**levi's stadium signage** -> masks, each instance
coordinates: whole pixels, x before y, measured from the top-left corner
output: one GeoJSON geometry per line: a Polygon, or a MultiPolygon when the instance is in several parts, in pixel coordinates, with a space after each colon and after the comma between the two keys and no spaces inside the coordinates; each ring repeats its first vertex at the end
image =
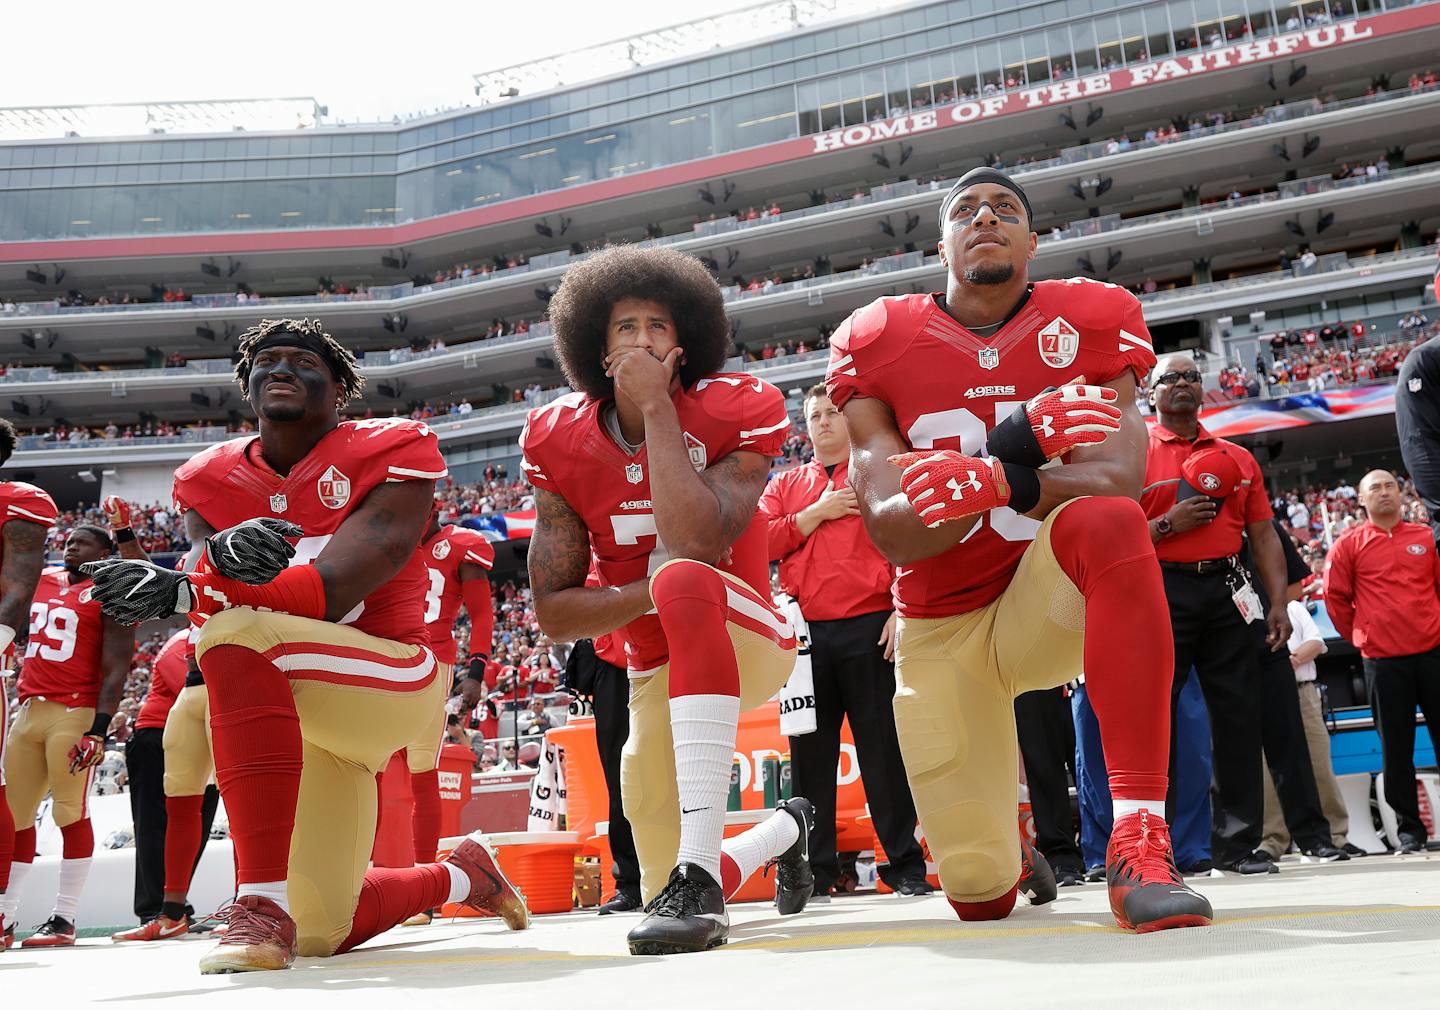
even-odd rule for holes
{"type": "Polygon", "coordinates": [[[1057,81],[1018,91],[962,101],[946,107],[907,114],[815,135],[812,154],[827,153],[1019,112],[1082,100],[1125,90],[1301,54],[1394,33],[1413,26],[1387,22],[1404,11],[1385,16],[1313,28],[1158,60],[1142,65],[1057,81]]]}

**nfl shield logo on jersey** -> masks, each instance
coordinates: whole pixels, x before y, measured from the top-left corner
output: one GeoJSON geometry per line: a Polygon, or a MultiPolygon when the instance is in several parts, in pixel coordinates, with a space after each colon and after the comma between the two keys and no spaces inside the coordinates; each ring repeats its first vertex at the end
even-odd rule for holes
{"type": "Polygon", "coordinates": [[[274,513],[284,513],[288,507],[288,501],[286,495],[280,493],[270,495],[269,502],[270,510],[274,513]]]}
{"type": "Polygon", "coordinates": [[[643,469],[640,463],[632,463],[625,466],[625,475],[628,482],[632,484],[639,484],[643,479],[643,469]]]}
{"type": "Polygon", "coordinates": [[[332,464],[317,482],[317,494],[321,503],[326,507],[335,510],[343,508],[349,502],[351,491],[351,480],[332,464]]]}
{"type": "Polygon", "coordinates": [[[979,364],[983,369],[992,370],[998,367],[1000,363],[1000,354],[996,348],[986,347],[979,350],[978,355],[979,364]]]}
{"type": "Polygon", "coordinates": [[[1418,377],[1410,378],[1407,382],[1408,391],[1412,393],[1417,393],[1421,391],[1422,387],[1422,379],[1418,377]]]}
{"type": "Polygon", "coordinates": [[[1072,364],[1078,351],[1079,339],[1078,330],[1062,317],[1058,316],[1038,332],[1039,354],[1047,365],[1056,368],[1065,368],[1072,364]]]}
{"type": "Polygon", "coordinates": [[[440,540],[432,549],[432,556],[437,560],[444,560],[449,554],[451,550],[451,543],[447,540],[440,540]]]}
{"type": "Polygon", "coordinates": [[[687,452],[692,465],[697,473],[705,470],[708,463],[708,452],[703,442],[686,431],[684,437],[687,452]]]}

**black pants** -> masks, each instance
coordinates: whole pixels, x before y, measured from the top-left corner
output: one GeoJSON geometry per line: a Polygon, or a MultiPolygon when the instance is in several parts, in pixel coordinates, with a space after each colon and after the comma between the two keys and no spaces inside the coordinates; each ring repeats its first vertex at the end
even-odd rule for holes
{"type": "Polygon", "coordinates": [[[1211,719],[1214,756],[1213,771],[1219,794],[1213,850],[1217,864],[1225,865],[1242,859],[1259,847],[1263,826],[1263,798],[1261,704],[1257,656],[1264,640],[1264,622],[1245,623],[1235,606],[1223,571],[1203,574],[1162,568],[1173,633],[1175,660],[1172,686],[1171,761],[1169,806],[1173,806],[1174,761],[1177,751],[1174,734],[1176,701],[1193,665],[1196,671],[1211,719]]]}
{"type": "Polygon", "coordinates": [[[1323,813],[1309,753],[1305,729],[1299,706],[1298,689],[1287,649],[1273,652],[1267,646],[1259,653],[1263,750],[1290,835],[1303,852],[1330,845],[1331,828],[1323,813]]]}
{"type": "Polygon", "coordinates": [[[1414,752],[1417,704],[1425,716],[1427,730],[1436,753],[1440,756],[1440,646],[1427,652],[1408,656],[1363,660],[1370,702],[1381,740],[1386,802],[1396,811],[1399,835],[1423,843],[1427,840],[1427,831],[1420,817],[1415,781],[1414,752]]]}
{"type": "Polygon", "coordinates": [[[621,753],[628,738],[629,726],[629,682],[627,672],[596,657],[594,661],[596,672],[592,700],[599,754],[609,798],[609,843],[613,860],[612,873],[617,889],[638,897],[640,889],[640,874],[631,827],[623,811],[620,774],[621,753]]]}
{"type": "Polygon", "coordinates": [[[1075,733],[1070,701],[1059,688],[1022,693],[1014,699],[1019,744],[1025,769],[1038,848],[1051,864],[1073,868],[1078,872],[1084,869],[1076,836],[1076,828],[1069,797],[1069,775],[1073,773],[1075,758],[1075,733]]]}
{"type": "Polygon", "coordinates": [[[892,704],[895,688],[894,667],[877,644],[889,615],[887,611],[842,620],[809,622],[817,727],[816,732],[789,738],[794,794],[810,800],[815,810],[815,823],[809,843],[816,893],[823,893],[836,884],[840,871],[836,842],[836,799],[841,723],[848,716],[866,796],[875,829],[890,861],[880,872],[889,886],[925,876],[924,854],[914,836],[917,820],[899,746],[892,704]]]}
{"type": "MultiPolygon", "coordinates": [[[[136,916],[146,922],[160,913],[163,900],[165,870],[164,861],[167,817],[163,784],[164,770],[163,728],[147,728],[134,731],[126,746],[127,777],[136,849],[133,905],[136,916]]],[[[202,826],[201,845],[196,857],[196,866],[205,848],[218,804],[218,791],[211,785],[206,791],[202,807],[202,826]]]]}

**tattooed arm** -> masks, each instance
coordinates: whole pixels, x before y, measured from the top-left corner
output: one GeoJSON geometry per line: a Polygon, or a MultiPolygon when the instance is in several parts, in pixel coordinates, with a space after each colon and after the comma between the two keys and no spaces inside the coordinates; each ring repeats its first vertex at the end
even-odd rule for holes
{"type": "Polygon", "coordinates": [[[528,568],[537,618],[542,630],[555,641],[569,641],[610,633],[652,609],[647,578],[619,587],[585,587],[591,560],[590,536],[582,519],[559,494],[537,488],[534,492],[537,514],[528,552],[528,568]]]}
{"type": "Polygon", "coordinates": [[[339,621],[367,596],[399,572],[416,550],[433,505],[434,481],[408,480],[380,484],[369,493],[359,507],[347,517],[314,561],[325,589],[326,620],[339,621]]]}
{"type": "Polygon", "coordinates": [[[3,564],[0,568],[0,625],[5,625],[23,636],[27,627],[30,607],[44,563],[44,547],[47,530],[43,525],[26,520],[13,519],[6,522],[0,530],[0,537],[3,541],[3,564]]]}

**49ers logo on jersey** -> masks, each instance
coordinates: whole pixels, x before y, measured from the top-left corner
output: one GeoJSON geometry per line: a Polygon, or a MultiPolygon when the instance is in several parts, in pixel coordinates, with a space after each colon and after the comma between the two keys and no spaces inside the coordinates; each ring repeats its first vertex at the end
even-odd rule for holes
{"type": "Polygon", "coordinates": [[[708,464],[708,452],[703,442],[686,431],[684,437],[685,444],[690,461],[697,473],[705,470],[708,464]]]}
{"type": "Polygon", "coordinates": [[[1038,332],[1039,354],[1047,365],[1056,368],[1064,368],[1073,363],[1079,348],[1079,331],[1062,317],[1058,316],[1038,332]]]}
{"type": "Polygon", "coordinates": [[[317,481],[317,495],[324,506],[333,510],[344,508],[349,503],[351,492],[351,480],[335,466],[331,465],[317,481]]]}
{"type": "Polygon", "coordinates": [[[451,551],[451,543],[447,540],[440,540],[432,549],[432,556],[437,560],[443,560],[448,556],[451,551]]]}

